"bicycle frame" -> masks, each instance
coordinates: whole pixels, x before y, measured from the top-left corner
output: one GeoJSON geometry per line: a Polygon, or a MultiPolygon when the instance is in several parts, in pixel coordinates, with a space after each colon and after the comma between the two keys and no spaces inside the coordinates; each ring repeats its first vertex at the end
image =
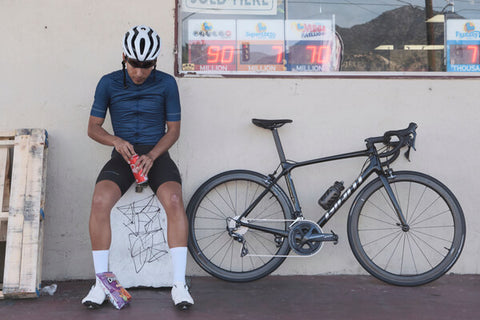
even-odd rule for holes
{"type": "Polygon", "coordinates": [[[246,217],[280,179],[284,176],[287,185],[295,218],[303,218],[299,201],[291,174],[292,170],[301,167],[325,162],[358,157],[369,157],[369,165],[361,173],[351,186],[342,193],[336,203],[316,222],[320,227],[324,226],[350,197],[368,178],[371,174],[376,173],[381,180],[398,216],[403,231],[408,231],[409,227],[393,192],[388,182],[388,178],[392,176],[392,171],[384,172],[376,148],[373,143],[367,145],[367,149],[362,151],[346,153],[299,162],[291,162],[287,161],[283,149],[278,132],[277,128],[271,129],[279,157],[282,170],[278,175],[272,174],[269,175],[269,185],[244,212],[236,221],[239,225],[258,230],[286,237],[288,237],[288,231],[260,226],[246,222],[240,221],[246,217]]]}

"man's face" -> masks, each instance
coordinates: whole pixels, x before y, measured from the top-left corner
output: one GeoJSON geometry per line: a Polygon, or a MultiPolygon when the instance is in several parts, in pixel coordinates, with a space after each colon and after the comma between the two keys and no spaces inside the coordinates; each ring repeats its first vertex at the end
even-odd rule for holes
{"type": "Polygon", "coordinates": [[[124,56],[124,59],[127,61],[126,66],[128,74],[134,83],[137,85],[144,83],[151,73],[155,65],[155,61],[140,62],[133,59],[129,59],[124,56]]]}

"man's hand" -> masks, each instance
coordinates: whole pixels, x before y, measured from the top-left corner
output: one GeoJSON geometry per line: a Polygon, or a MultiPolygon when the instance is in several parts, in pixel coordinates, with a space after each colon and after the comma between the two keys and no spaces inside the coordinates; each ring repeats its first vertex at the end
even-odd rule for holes
{"type": "Polygon", "coordinates": [[[146,154],[140,156],[136,163],[136,164],[140,170],[141,168],[142,175],[147,176],[149,171],[153,165],[154,161],[154,159],[150,154],[146,154]]]}
{"type": "Polygon", "coordinates": [[[128,142],[122,139],[117,137],[113,143],[115,149],[125,160],[128,163],[130,159],[135,153],[133,146],[128,142]]]}

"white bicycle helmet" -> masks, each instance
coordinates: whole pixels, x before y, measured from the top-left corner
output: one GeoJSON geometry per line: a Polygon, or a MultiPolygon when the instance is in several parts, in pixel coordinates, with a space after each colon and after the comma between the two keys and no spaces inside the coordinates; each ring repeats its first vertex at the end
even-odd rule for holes
{"type": "Polygon", "coordinates": [[[158,57],[160,50],[160,38],[158,34],[151,28],[147,26],[143,25],[139,25],[132,28],[126,33],[124,37],[123,44],[124,53],[127,58],[134,59],[141,62],[145,61],[154,60],[158,57]]]}

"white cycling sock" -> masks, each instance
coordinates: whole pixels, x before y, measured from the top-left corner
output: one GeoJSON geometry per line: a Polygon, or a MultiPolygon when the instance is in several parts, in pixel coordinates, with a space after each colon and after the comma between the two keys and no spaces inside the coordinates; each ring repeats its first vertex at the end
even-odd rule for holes
{"type": "Polygon", "coordinates": [[[108,268],[109,250],[94,250],[92,251],[94,266],[95,272],[96,274],[101,273],[108,272],[108,268]]]}
{"type": "Polygon", "coordinates": [[[170,253],[172,258],[173,268],[173,283],[175,284],[176,283],[185,284],[185,278],[187,258],[187,247],[177,247],[173,248],[170,248],[170,253]]]}

